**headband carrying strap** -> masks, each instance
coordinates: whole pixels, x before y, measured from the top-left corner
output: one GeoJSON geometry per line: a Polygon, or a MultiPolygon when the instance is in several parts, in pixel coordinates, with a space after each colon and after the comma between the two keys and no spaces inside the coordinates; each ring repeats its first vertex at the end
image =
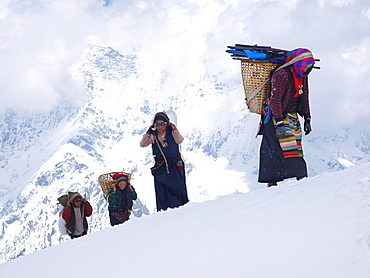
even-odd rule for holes
{"type": "MultiPolygon", "coordinates": [[[[276,69],[276,71],[291,65],[301,60],[313,57],[312,53],[310,52],[305,52],[297,56],[288,62],[276,69]]],[[[249,99],[247,96],[247,102],[250,102],[263,87],[264,86],[266,85],[270,78],[269,77],[256,89],[250,94],[249,99]]]]}
{"type": "Polygon", "coordinates": [[[277,69],[278,70],[291,65],[301,60],[302,60],[313,57],[312,53],[310,52],[305,52],[297,56],[288,62],[284,64],[277,69]]]}

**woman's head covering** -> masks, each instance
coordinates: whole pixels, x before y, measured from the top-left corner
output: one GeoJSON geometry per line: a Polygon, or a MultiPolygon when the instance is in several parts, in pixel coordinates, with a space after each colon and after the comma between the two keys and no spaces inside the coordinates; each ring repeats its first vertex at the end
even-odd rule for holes
{"type": "Polygon", "coordinates": [[[124,175],[125,174],[115,173],[112,177],[113,180],[116,180],[115,184],[118,185],[118,183],[122,181],[126,181],[128,185],[129,181],[128,180],[128,176],[124,175]]]}
{"type": "Polygon", "coordinates": [[[153,124],[158,120],[163,120],[165,122],[169,122],[169,119],[166,113],[164,112],[158,112],[157,114],[156,112],[154,119],[153,124]]]}
{"type": "Polygon", "coordinates": [[[117,178],[119,177],[123,174],[120,173],[115,173],[112,175],[112,179],[115,180],[119,179],[117,178]]]}
{"type": "Polygon", "coordinates": [[[82,196],[77,192],[75,192],[72,196],[71,194],[70,201],[73,202],[75,198],[80,197],[82,200],[82,196]]]}
{"type": "Polygon", "coordinates": [[[298,78],[303,78],[307,76],[310,72],[315,64],[315,60],[310,50],[303,48],[297,48],[287,53],[287,57],[285,63],[286,63],[301,55],[303,58],[293,64],[289,66],[294,72],[298,78]],[[302,71],[306,68],[307,66],[307,68],[306,72],[302,71]]]}

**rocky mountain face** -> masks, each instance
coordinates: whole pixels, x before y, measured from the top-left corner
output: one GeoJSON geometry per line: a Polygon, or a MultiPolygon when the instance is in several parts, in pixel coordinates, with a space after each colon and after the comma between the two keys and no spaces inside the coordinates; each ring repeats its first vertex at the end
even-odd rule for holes
{"type": "MultiPolygon", "coordinates": [[[[191,201],[202,201],[233,192],[255,190],[265,186],[257,184],[259,140],[255,138],[258,116],[249,114],[244,103],[239,80],[231,80],[226,84],[209,75],[200,76],[199,81],[185,84],[174,92],[170,93],[164,90],[168,72],[151,70],[142,55],[123,55],[111,48],[90,45],[81,61],[75,64],[74,68],[85,81],[86,101],[83,107],[59,106],[47,114],[32,114],[12,111],[0,117],[1,148],[0,153],[0,263],[70,239],[60,235],[58,228],[59,214],[56,198],[70,191],[78,191],[89,200],[93,207],[93,214],[89,219],[90,233],[109,227],[107,205],[98,182],[99,175],[115,171],[125,171],[133,174],[132,183],[137,190],[139,199],[135,203],[132,217],[139,217],[155,212],[154,190],[150,169],[153,162],[150,148],[139,148],[139,141],[151,122],[155,112],[171,109],[177,113],[179,130],[186,139],[182,145],[182,152],[186,165],[189,196],[191,201]]],[[[325,171],[336,171],[355,165],[370,161],[370,136],[354,127],[349,127],[329,136],[311,135],[302,139],[310,174],[314,176],[325,171]]]]}

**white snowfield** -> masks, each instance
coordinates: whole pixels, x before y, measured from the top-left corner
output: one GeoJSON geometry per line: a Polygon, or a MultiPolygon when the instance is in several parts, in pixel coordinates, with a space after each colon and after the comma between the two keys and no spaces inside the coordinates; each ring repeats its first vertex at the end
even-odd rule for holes
{"type": "Polygon", "coordinates": [[[196,277],[261,277],[338,278],[343,277],[366,278],[370,277],[370,164],[368,163],[338,172],[321,174],[315,177],[298,181],[286,181],[277,187],[258,190],[248,193],[235,193],[202,203],[190,203],[180,208],[133,219],[122,225],[110,228],[36,252],[0,265],[0,276],[9,278],[30,277],[65,277],[71,275],[75,277],[172,277],[183,278],[196,277]]]}

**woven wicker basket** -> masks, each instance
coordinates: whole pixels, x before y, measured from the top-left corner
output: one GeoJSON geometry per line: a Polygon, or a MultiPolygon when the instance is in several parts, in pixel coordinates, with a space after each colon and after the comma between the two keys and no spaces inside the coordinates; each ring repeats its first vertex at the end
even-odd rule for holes
{"type": "Polygon", "coordinates": [[[131,179],[131,174],[126,172],[111,172],[109,173],[103,174],[98,177],[98,180],[102,189],[105,198],[107,201],[109,191],[110,189],[116,181],[112,179],[112,176],[117,173],[126,175],[127,177],[128,175],[128,180],[130,183],[131,179]]]}
{"type": "Polygon", "coordinates": [[[280,64],[265,61],[247,60],[241,60],[241,70],[246,102],[249,110],[252,113],[262,114],[263,102],[269,90],[270,82],[268,82],[270,75],[271,71],[280,64]]]}

